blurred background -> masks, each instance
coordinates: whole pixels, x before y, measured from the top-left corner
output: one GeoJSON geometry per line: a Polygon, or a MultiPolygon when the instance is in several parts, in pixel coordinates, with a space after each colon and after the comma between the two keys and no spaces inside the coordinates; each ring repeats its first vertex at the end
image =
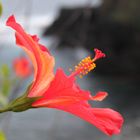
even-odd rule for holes
{"type": "MultiPolygon", "coordinates": [[[[111,137],[106,136],[96,128],[90,124],[64,112],[50,109],[45,109],[31,110],[21,113],[7,113],[4,117],[0,115],[0,118],[5,120],[0,122],[1,127],[4,122],[4,129],[8,140],[39,140],[37,139],[44,140],[65,140],[63,139],[72,140],[89,140],[93,139],[108,140],[140,140],[140,113],[139,109],[140,105],[139,99],[140,81],[140,8],[139,10],[140,0],[69,0],[71,1],[63,0],[26,0],[22,1],[16,0],[8,1],[10,0],[2,0],[3,12],[0,18],[0,64],[5,63],[10,66],[12,60],[24,52],[15,45],[14,33],[9,28],[5,26],[6,19],[13,13],[16,17],[17,21],[21,23],[29,34],[38,34],[41,40],[40,42],[48,47],[56,59],[56,68],[63,67],[66,73],[69,74],[69,68],[73,68],[80,60],[88,55],[94,56],[93,51],[94,47],[100,49],[108,56],[106,58],[98,61],[97,64],[97,68],[92,72],[78,81],[82,88],[90,90],[94,94],[99,90],[107,91],[109,95],[105,101],[98,103],[93,102],[92,105],[96,107],[110,107],[120,112],[125,117],[125,123],[120,135],[111,137]]],[[[24,91],[32,79],[30,77],[27,82],[24,83],[21,89],[24,91]]]]}

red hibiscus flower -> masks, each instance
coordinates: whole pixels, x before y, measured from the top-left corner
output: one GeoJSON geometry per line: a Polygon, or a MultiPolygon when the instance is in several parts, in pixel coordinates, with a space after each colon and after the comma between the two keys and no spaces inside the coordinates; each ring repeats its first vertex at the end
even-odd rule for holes
{"type": "Polygon", "coordinates": [[[105,57],[104,53],[97,49],[95,49],[95,57],[92,59],[88,57],[84,59],[76,66],[74,71],[69,76],[65,75],[64,71],[59,68],[54,76],[53,70],[54,66],[54,57],[50,53],[43,45],[39,44],[37,36],[32,36],[26,33],[20,25],[15,20],[14,16],[11,16],[7,21],[7,25],[13,28],[16,32],[16,44],[25,50],[31,59],[33,64],[35,73],[34,74],[34,79],[32,84],[27,94],[27,98],[31,98],[40,97],[32,102],[31,106],[35,108],[43,107],[59,109],[70,113],[77,116],[82,119],[94,125],[106,134],[111,135],[120,133],[120,130],[123,123],[123,117],[117,112],[111,109],[107,108],[92,108],[88,102],[88,100],[98,101],[102,101],[107,95],[107,93],[102,91],[98,92],[95,96],[92,96],[89,91],[82,90],[76,83],[75,77],[79,75],[80,77],[86,74],[95,68],[95,61],[100,58],[105,57]]]}
{"type": "Polygon", "coordinates": [[[22,56],[22,57],[14,59],[13,63],[13,67],[15,72],[18,77],[24,78],[28,77],[31,73],[32,72],[32,68],[31,68],[29,60],[25,57],[22,56]]]}

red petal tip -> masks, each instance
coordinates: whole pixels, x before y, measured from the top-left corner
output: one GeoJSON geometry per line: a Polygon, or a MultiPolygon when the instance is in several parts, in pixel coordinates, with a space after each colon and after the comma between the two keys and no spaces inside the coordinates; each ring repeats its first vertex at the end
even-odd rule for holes
{"type": "Polygon", "coordinates": [[[101,101],[105,99],[108,95],[108,93],[107,92],[99,91],[96,95],[92,97],[92,100],[99,101],[101,101]]]}
{"type": "Polygon", "coordinates": [[[6,24],[8,26],[10,22],[15,22],[16,21],[14,15],[12,15],[7,19],[6,24]]]}

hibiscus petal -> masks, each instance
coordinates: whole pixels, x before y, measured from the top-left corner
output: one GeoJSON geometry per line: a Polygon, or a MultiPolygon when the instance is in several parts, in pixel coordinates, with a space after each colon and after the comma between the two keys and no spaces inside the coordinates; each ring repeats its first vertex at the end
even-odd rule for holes
{"type": "Polygon", "coordinates": [[[99,101],[101,101],[105,99],[108,95],[108,93],[107,92],[99,91],[96,95],[92,97],[92,100],[99,101]]]}
{"type": "Polygon", "coordinates": [[[48,52],[50,55],[51,55],[49,51],[44,45],[40,44],[39,43],[39,37],[38,39],[37,35],[31,35],[32,39],[37,43],[39,44],[37,45],[39,45],[41,50],[44,51],[48,52]]]}
{"type": "Polygon", "coordinates": [[[81,90],[75,82],[75,78],[74,77],[70,77],[66,75],[65,74],[62,69],[58,69],[55,76],[54,80],[51,83],[49,87],[42,98],[33,103],[33,106],[50,106],[50,104],[66,104],[70,104],[83,100],[88,100],[92,99],[92,96],[91,96],[89,91],[81,90]]]}
{"type": "Polygon", "coordinates": [[[76,85],[74,77],[69,77],[64,74],[63,70],[59,69],[58,69],[55,77],[50,86],[42,98],[36,101],[32,104],[32,106],[37,107],[45,107],[54,108],[65,111],[77,116],[82,119],[94,125],[106,134],[109,135],[118,134],[122,125],[123,121],[123,119],[119,113],[110,109],[101,109],[93,108],[88,104],[87,100],[93,99],[97,100],[101,100],[105,98],[108,94],[105,92],[98,92],[97,95],[93,96],[94,97],[91,96],[89,91],[84,91],[82,90],[76,85]]]}
{"type": "Polygon", "coordinates": [[[17,23],[14,17],[15,16],[10,16],[7,21],[6,25],[11,27],[12,28],[16,31],[16,42],[20,47],[24,49],[31,59],[33,64],[35,73],[34,76],[34,80],[28,96],[31,97],[42,96],[44,92],[49,86],[50,82],[53,80],[54,76],[53,72],[54,64],[55,63],[54,60],[53,56],[51,56],[47,49],[45,49],[43,45],[39,44],[38,41],[39,40],[37,36],[32,36],[26,33],[20,25],[20,24],[17,23]]]}
{"type": "Polygon", "coordinates": [[[103,130],[105,130],[108,135],[119,134],[120,132],[120,130],[124,121],[122,116],[117,112],[111,109],[107,108],[93,108],[92,111],[96,118],[98,122],[98,126],[96,127],[100,126],[99,127],[102,125],[103,126],[103,130]]]}
{"type": "Polygon", "coordinates": [[[81,102],[69,105],[64,106],[66,105],[57,106],[59,105],[49,106],[49,107],[58,109],[72,114],[92,124],[98,128],[99,129],[106,134],[110,136],[114,134],[119,134],[120,132],[121,127],[123,123],[123,119],[121,115],[117,112],[111,109],[105,108],[91,108],[91,106],[85,101],[83,101],[81,102]]]}

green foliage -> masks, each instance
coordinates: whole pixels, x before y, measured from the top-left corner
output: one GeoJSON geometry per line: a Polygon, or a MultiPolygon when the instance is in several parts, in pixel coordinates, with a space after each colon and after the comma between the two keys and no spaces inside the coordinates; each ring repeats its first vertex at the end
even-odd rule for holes
{"type": "Polygon", "coordinates": [[[8,102],[8,98],[11,87],[11,81],[9,77],[10,77],[10,70],[8,66],[4,64],[5,65],[0,66],[0,106],[5,106],[8,102]]]}
{"type": "Polygon", "coordinates": [[[1,67],[0,71],[2,75],[4,78],[8,78],[10,74],[10,72],[9,67],[5,64],[4,63],[1,67]]]}
{"type": "Polygon", "coordinates": [[[11,87],[9,79],[4,79],[3,82],[2,87],[2,91],[1,92],[6,96],[9,94],[10,88],[11,87]]]}
{"type": "Polygon", "coordinates": [[[0,140],[6,140],[6,138],[4,133],[1,129],[0,131],[0,140]]]}
{"type": "Polygon", "coordinates": [[[2,14],[2,3],[0,1],[0,17],[2,14]]]}
{"type": "Polygon", "coordinates": [[[11,86],[11,83],[9,78],[10,76],[10,70],[8,66],[4,64],[5,65],[2,65],[0,69],[1,83],[1,92],[4,96],[8,96],[11,86]]]}

